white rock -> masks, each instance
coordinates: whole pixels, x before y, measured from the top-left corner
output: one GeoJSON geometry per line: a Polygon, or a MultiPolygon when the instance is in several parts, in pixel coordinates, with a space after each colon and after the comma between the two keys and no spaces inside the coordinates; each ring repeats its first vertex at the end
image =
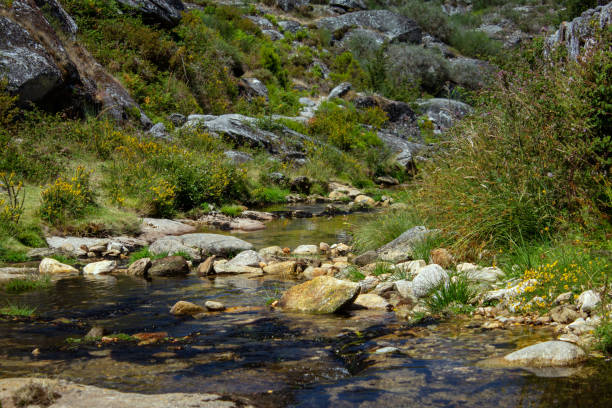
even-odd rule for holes
{"type": "Polygon", "coordinates": [[[241,252],[229,261],[228,264],[234,266],[242,266],[259,267],[261,263],[265,261],[256,251],[252,250],[247,250],[241,252]]]}
{"type": "Polygon", "coordinates": [[[374,310],[389,310],[391,306],[387,300],[378,295],[370,293],[358,295],[353,304],[367,309],[374,310]]]}
{"type": "Polygon", "coordinates": [[[389,347],[384,347],[376,350],[375,353],[378,354],[385,354],[399,352],[399,349],[395,347],[387,346],[389,347]]]}
{"type": "Polygon", "coordinates": [[[112,272],[116,267],[116,262],[114,261],[107,260],[105,261],[95,262],[87,264],[83,269],[83,274],[95,275],[106,274],[112,272]]]}
{"type": "Polygon", "coordinates": [[[292,253],[295,255],[300,255],[305,256],[316,255],[319,253],[319,249],[317,245],[299,245],[292,253]]]}
{"type": "Polygon", "coordinates": [[[494,267],[488,267],[484,268],[478,268],[464,272],[466,277],[470,280],[479,283],[493,283],[497,282],[503,278],[505,274],[501,269],[494,267]]]}
{"type": "Polygon", "coordinates": [[[79,274],[79,271],[75,268],[69,265],[64,264],[54,259],[50,258],[44,258],[39,265],[39,272],[42,274],[79,274]]]}
{"type": "Polygon", "coordinates": [[[407,299],[414,301],[416,300],[415,296],[412,289],[412,282],[410,281],[404,280],[400,280],[395,282],[395,290],[399,293],[402,298],[407,299]]]}
{"type": "Polygon", "coordinates": [[[430,291],[443,282],[448,281],[449,277],[448,273],[440,266],[436,264],[430,264],[420,270],[418,274],[412,282],[412,290],[414,295],[418,298],[424,297],[428,295],[430,291]]]}
{"type": "Polygon", "coordinates": [[[583,361],[586,357],[585,352],[579,347],[571,343],[562,341],[547,341],[520,349],[502,358],[507,362],[513,365],[535,367],[565,366],[574,364],[583,361]]]}
{"type": "Polygon", "coordinates": [[[423,260],[413,260],[411,261],[404,262],[397,264],[390,268],[393,270],[397,270],[402,271],[412,276],[416,276],[420,270],[428,264],[423,260]]]}
{"type": "Polygon", "coordinates": [[[593,290],[589,290],[582,293],[579,297],[577,301],[581,311],[586,312],[590,312],[594,310],[601,302],[601,298],[599,294],[593,290]]]}

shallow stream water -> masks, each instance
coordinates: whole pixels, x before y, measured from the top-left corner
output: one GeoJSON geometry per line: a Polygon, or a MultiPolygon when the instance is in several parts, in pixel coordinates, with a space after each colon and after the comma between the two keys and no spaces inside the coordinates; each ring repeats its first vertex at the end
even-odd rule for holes
{"type": "MultiPolygon", "coordinates": [[[[336,316],[319,316],[284,313],[270,309],[265,304],[295,282],[262,278],[250,279],[237,275],[201,279],[194,276],[149,281],[123,276],[63,279],[47,290],[9,296],[8,302],[37,306],[37,319],[0,319],[0,377],[47,376],[124,391],[147,393],[188,392],[211,392],[224,394],[263,407],[374,407],[416,406],[423,407],[605,407],[612,406],[612,363],[594,360],[562,377],[542,377],[525,370],[485,368],[480,362],[491,357],[499,357],[520,347],[553,338],[551,331],[520,326],[509,329],[487,330],[471,326],[467,320],[440,322],[429,320],[416,325],[396,320],[392,312],[352,311],[336,316]],[[188,336],[180,341],[141,346],[133,342],[70,345],[66,338],[82,338],[93,325],[103,326],[111,333],[166,332],[173,338],[188,336]],[[200,304],[208,300],[219,300],[229,307],[224,313],[212,313],[201,319],[173,317],[167,311],[177,300],[187,300],[200,304]],[[396,347],[398,352],[376,353],[385,347],[396,347]],[[40,355],[31,354],[37,347],[40,355]]],[[[364,214],[346,217],[282,220],[274,221],[263,231],[239,235],[259,247],[274,245],[293,247],[323,241],[331,243],[347,238],[347,224],[361,222],[364,214]]]]}

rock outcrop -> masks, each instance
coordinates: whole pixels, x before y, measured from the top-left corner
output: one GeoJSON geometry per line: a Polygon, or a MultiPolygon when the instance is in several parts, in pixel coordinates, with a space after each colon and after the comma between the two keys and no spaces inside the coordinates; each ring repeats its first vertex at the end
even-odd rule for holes
{"type": "Polygon", "coordinates": [[[546,40],[547,52],[549,53],[559,46],[564,46],[567,50],[568,55],[570,59],[576,60],[583,49],[592,46],[594,42],[594,36],[597,30],[602,29],[612,24],[612,3],[611,3],[592,9],[587,10],[580,16],[569,22],[562,23],[558,30],[546,40]]]}
{"type": "Polygon", "coordinates": [[[319,28],[323,28],[335,33],[346,33],[353,27],[382,33],[389,41],[396,42],[407,42],[417,44],[421,42],[422,34],[421,29],[415,21],[401,15],[388,10],[368,10],[344,14],[336,17],[329,17],[318,20],[317,24],[319,28]]]}
{"type": "Polygon", "coordinates": [[[586,359],[586,353],[579,347],[571,343],[560,341],[548,341],[520,349],[504,357],[504,360],[510,365],[532,367],[543,367],[566,366],[576,364],[586,359]]]}
{"type": "Polygon", "coordinates": [[[319,276],[307,282],[293,287],[286,291],[279,303],[280,307],[286,310],[313,313],[333,313],[351,304],[358,297],[361,288],[358,284],[341,280],[327,276],[319,276]]]}
{"type": "Polygon", "coordinates": [[[180,22],[181,14],[185,7],[181,0],[116,0],[128,10],[135,10],[138,14],[142,15],[144,21],[155,24],[160,24],[167,27],[174,27],[180,22]]]}

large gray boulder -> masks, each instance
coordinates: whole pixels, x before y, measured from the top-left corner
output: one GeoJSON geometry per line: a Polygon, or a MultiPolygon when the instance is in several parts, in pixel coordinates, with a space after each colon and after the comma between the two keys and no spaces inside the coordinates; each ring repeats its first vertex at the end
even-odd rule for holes
{"type": "Polygon", "coordinates": [[[60,23],[61,27],[64,32],[73,36],[77,33],[78,27],[76,23],[72,17],[65,11],[61,5],[58,0],[34,0],[39,7],[43,7],[60,23]]]}
{"type": "Polygon", "coordinates": [[[203,233],[195,233],[193,234],[188,234],[178,237],[184,245],[201,250],[203,255],[227,255],[252,249],[253,245],[243,240],[232,236],[226,235],[203,233]]]}
{"type": "Polygon", "coordinates": [[[478,89],[482,88],[488,84],[494,71],[494,67],[488,63],[484,61],[476,59],[462,57],[458,57],[448,60],[448,77],[451,82],[469,89],[478,89]]]}
{"type": "Polygon", "coordinates": [[[504,362],[513,366],[538,367],[544,367],[567,366],[579,363],[586,359],[586,354],[581,348],[571,343],[562,341],[547,341],[520,349],[508,355],[503,358],[504,362]]]}
{"type": "Polygon", "coordinates": [[[361,0],[330,0],[329,5],[334,7],[338,7],[342,9],[350,11],[359,10],[366,10],[367,8],[366,4],[361,0]]]}
{"type": "Polygon", "coordinates": [[[389,41],[398,42],[408,42],[417,44],[421,42],[422,33],[420,28],[416,22],[406,17],[388,10],[368,10],[349,13],[334,17],[323,18],[317,21],[318,27],[334,32],[341,32],[349,29],[355,27],[377,31],[385,35],[389,41]]]}
{"type": "Polygon", "coordinates": [[[40,101],[63,82],[62,73],[49,54],[41,44],[34,40],[30,33],[13,21],[8,18],[0,16],[0,76],[6,79],[8,91],[19,96],[19,102],[24,103],[30,101],[35,102],[40,101]]]}
{"type": "Polygon", "coordinates": [[[133,9],[143,16],[143,20],[151,23],[160,24],[169,27],[173,27],[177,25],[181,18],[181,13],[185,8],[185,7],[181,0],[116,0],[121,4],[130,9],[133,9]]]}
{"type": "Polygon", "coordinates": [[[415,226],[401,234],[399,237],[379,248],[377,252],[382,260],[393,262],[397,262],[402,261],[410,257],[412,254],[414,246],[427,238],[431,234],[435,232],[423,226],[415,226]]]}
{"type": "Polygon", "coordinates": [[[612,24],[612,1],[607,4],[593,9],[587,10],[580,16],[569,22],[563,22],[557,31],[546,40],[546,51],[549,53],[559,46],[563,46],[567,49],[568,55],[571,59],[576,60],[581,52],[583,48],[587,47],[593,43],[593,39],[597,31],[602,29],[612,24]]]}
{"type": "Polygon", "coordinates": [[[199,126],[211,132],[215,132],[220,134],[224,134],[230,138],[239,145],[244,145],[256,148],[265,148],[269,150],[280,141],[277,135],[271,132],[262,130],[257,127],[254,119],[249,117],[238,114],[227,114],[216,117],[211,120],[206,120],[188,121],[186,125],[188,127],[199,126]]]}
{"type": "Polygon", "coordinates": [[[150,245],[149,250],[152,254],[158,255],[162,254],[173,255],[179,253],[185,253],[195,260],[201,259],[201,255],[199,250],[189,246],[183,244],[178,237],[163,237],[155,241],[150,245]]]}
{"type": "Polygon", "coordinates": [[[301,284],[293,287],[286,291],[279,302],[279,306],[285,310],[312,313],[333,313],[352,304],[359,294],[361,288],[358,284],[341,280],[327,276],[320,276],[301,284]]]}

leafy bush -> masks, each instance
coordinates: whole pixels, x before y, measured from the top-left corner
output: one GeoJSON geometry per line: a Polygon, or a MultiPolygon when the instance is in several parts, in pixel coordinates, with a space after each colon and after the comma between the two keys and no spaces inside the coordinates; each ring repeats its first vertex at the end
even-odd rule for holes
{"type": "Polygon", "coordinates": [[[448,78],[448,63],[439,51],[427,49],[418,46],[402,44],[396,44],[389,47],[388,54],[389,67],[387,69],[387,74],[392,84],[397,87],[417,88],[421,87],[429,93],[436,94],[441,90],[448,78]]]}
{"type": "Polygon", "coordinates": [[[59,178],[51,185],[44,189],[41,193],[41,205],[39,212],[42,219],[54,225],[63,225],[69,220],[82,217],[85,213],[86,209],[94,204],[94,194],[90,184],[91,171],[86,171],[84,167],[79,166],[70,180],[66,180],[59,178]]]}
{"type": "Polygon", "coordinates": [[[0,247],[0,261],[5,262],[11,263],[15,263],[26,262],[28,258],[26,253],[22,251],[6,249],[7,248],[0,247]]]}
{"type": "Polygon", "coordinates": [[[4,172],[0,172],[0,193],[4,190],[6,195],[6,199],[0,196],[0,230],[7,233],[12,234],[16,233],[24,210],[25,192],[23,189],[23,182],[17,182],[16,179],[15,173],[8,174],[4,172]]]}

